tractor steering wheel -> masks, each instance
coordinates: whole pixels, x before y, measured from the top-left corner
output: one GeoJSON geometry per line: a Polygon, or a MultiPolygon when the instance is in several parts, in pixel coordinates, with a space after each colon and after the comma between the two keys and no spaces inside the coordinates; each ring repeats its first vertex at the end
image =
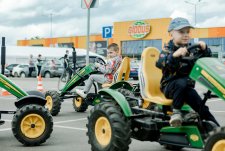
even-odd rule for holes
{"type": "Polygon", "coordinates": [[[201,47],[200,44],[195,44],[193,45],[188,47],[187,50],[189,54],[189,56],[182,57],[181,60],[182,62],[187,63],[193,65],[197,59],[201,58],[203,55],[204,51],[200,49],[202,48],[201,47]]]}
{"type": "Polygon", "coordinates": [[[98,57],[96,57],[95,60],[95,62],[100,63],[102,65],[106,64],[105,63],[105,62],[102,58],[98,57]]]}

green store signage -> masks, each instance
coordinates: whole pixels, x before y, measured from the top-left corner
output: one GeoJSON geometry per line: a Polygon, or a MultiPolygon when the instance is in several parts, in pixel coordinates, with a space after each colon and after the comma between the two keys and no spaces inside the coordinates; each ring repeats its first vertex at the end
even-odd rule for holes
{"type": "Polygon", "coordinates": [[[133,23],[128,29],[128,35],[129,35],[134,38],[139,39],[145,37],[148,33],[149,35],[150,30],[150,26],[149,24],[144,22],[145,21],[137,21],[133,23]]]}

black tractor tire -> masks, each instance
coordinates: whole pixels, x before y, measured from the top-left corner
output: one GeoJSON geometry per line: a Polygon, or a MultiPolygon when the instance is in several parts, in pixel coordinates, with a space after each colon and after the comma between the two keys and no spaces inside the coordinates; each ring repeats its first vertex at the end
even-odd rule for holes
{"type": "Polygon", "coordinates": [[[224,146],[225,140],[225,127],[220,127],[216,129],[209,133],[209,136],[207,140],[206,139],[206,143],[205,146],[204,151],[208,151],[219,150],[217,151],[221,150],[225,150],[225,144],[224,146]],[[221,144],[218,143],[221,142],[221,144]]]}
{"type": "Polygon", "coordinates": [[[92,151],[128,151],[129,149],[129,145],[131,142],[131,124],[130,120],[125,117],[119,106],[118,106],[112,102],[104,102],[94,106],[94,107],[90,112],[88,119],[87,130],[88,128],[87,134],[89,138],[89,139],[88,143],[91,144],[92,151]]]}
{"type": "Polygon", "coordinates": [[[60,98],[60,94],[56,91],[47,91],[45,95],[45,99],[47,100],[46,105],[46,106],[49,110],[52,116],[54,116],[58,115],[59,111],[60,113],[61,106],[61,102],[64,101],[60,98]]]}
{"type": "Polygon", "coordinates": [[[53,119],[51,115],[47,109],[43,106],[38,105],[34,104],[29,104],[31,105],[26,105],[19,109],[17,111],[13,118],[12,123],[12,131],[17,140],[26,146],[36,146],[41,144],[45,142],[50,136],[53,130],[53,119]],[[36,129],[38,126],[38,132],[37,129],[36,129]],[[29,132],[33,131],[32,132],[32,133],[29,132]]]}
{"type": "Polygon", "coordinates": [[[87,110],[88,106],[88,105],[84,100],[84,99],[78,96],[78,97],[73,98],[72,103],[73,103],[73,107],[76,112],[85,112],[87,110]]]}

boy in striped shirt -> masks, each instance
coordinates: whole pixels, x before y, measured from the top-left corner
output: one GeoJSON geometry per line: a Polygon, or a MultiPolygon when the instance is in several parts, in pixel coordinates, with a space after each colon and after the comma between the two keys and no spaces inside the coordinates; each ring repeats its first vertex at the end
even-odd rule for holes
{"type": "Polygon", "coordinates": [[[85,86],[84,90],[76,89],[75,88],[75,92],[79,95],[85,99],[90,90],[93,83],[96,82],[100,84],[106,83],[110,83],[112,82],[114,73],[116,72],[120,65],[122,60],[122,58],[119,54],[119,48],[117,44],[115,43],[113,43],[109,45],[107,49],[107,56],[109,59],[106,64],[102,65],[98,63],[95,63],[95,65],[100,72],[104,74],[93,74],[89,77],[85,86]]]}

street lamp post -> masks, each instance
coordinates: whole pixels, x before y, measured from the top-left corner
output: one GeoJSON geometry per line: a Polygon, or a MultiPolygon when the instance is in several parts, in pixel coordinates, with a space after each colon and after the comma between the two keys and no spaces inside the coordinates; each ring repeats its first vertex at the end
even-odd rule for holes
{"type": "Polygon", "coordinates": [[[196,26],[197,20],[197,15],[196,10],[197,12],[197,6],[199,2],[200,4],[201,0],[198,0],[198,2],[194,3],[187,1],[184,2],[187,3],[191,5],[193,5],[195,10],[194,9],[195,13],[194,12],[195,16],[195,20],[194,18],[195,22],[195,26],[196,26]]]}
{"type": "Polygon", "coordinates": [[[50,13],[50,47],[52,47],[52,21],[53,13],[50,13]]]}

